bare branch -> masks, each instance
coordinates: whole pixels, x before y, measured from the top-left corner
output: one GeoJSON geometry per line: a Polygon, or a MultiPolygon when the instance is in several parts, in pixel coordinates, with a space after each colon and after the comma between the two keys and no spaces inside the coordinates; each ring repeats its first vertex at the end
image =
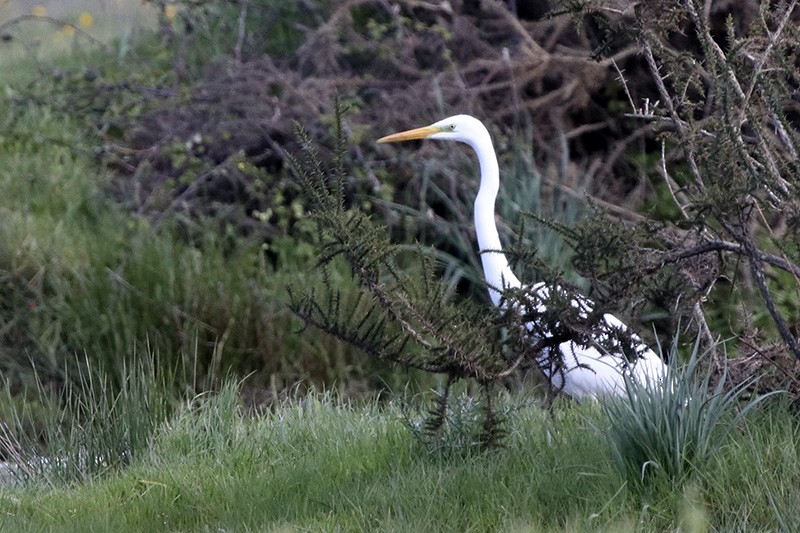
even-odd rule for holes
{"type": "MultiPolygon", "coordinates": [[[[675,108],[674,104],[661,76],[660,69],[653,54],[652,48],[646,36],[643,40],[643,46],[645,53],[645,58],[657,87],[659,95],[666,105],[673,122],[682,140],[688,138],[685,124],[675,108]]],[[[686,143],[684,147],[686,151],[686,158],[696,185],[699,191],[705,190],[705,185],[696,159],[694,146],[690,143],[686,143]]]]}

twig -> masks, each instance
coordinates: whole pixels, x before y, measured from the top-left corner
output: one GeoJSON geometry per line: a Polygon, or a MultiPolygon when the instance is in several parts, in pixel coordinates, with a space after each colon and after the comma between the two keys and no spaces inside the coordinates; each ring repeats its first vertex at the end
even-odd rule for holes
{"type": "Polygon", "coordinates": [[[615,164],[620,157],[623,156],[630,143],[640,139],[643,137],[656,131],[652,124],[635,129],[631,134],[622,139],[617,141],[615,146],[605,159],[602,167],[598,173],[598,180],[601,181],[610,174],[615,164]]]}
{"type": "Polygon", "coordinates": [[[710,328],[707,323],[699,301],[695,301],[693,308],[693,315],[698,324],[698,329],[703,336],[705,337],[708,348],[711,352],[712,359],[717,363],[718,357],[718,352],[716,348],[717,343],[715,340],[710,328]]]}
{"type": "Polygon", "coordinates": [[[774,32],[770,32],[767,28],[766,30],[769,40],[768,44],[754,68],[751,80],[746,90],[743,95],[742,110],[747,105],[754,92],[760,75],[763,71],[764,66],[773,48],[783,31],[793,12],[798,0],[792,0],[791,4],[787,7],[782,18],[774,32]]]}
{"type": "Polygon", "coordinates": [[[238,33],[237,40],[234,51],[234,55],[236,62],[241,64],[242,60],[242,50],[246,29],[246,15],[249,4],[249,0],[241,0],[241,6],[238,21],[238,33]]]}
{"type": "Polygon", "coordinates": [[[615,60],[611,59],[611,62],[618,75],[618,78],[622,86],[629,101],[630,106],[633,111],[636,111],[636,107],[630,92],[628,88],[627,83],[622,73],[615,60]]]}
{"type": "MultiPolygon", "coordinates": [[[[720,251],[731,252],[740,255],[747,255],[748,252],[742,244],[719,240],[711,240],[686,250],[682,250],[674,254],[667,255],[665,261],[669,263],[710,252],[715,251],[720,251]]],[[[751,252],[754,258],[758,260],[791,273],[796,276],[800,276],[800,266],[794,264],[780,257],[762,251],[754,247],[751,252]]]]}
{"type": "MultiPolygon", "coordinates": [[[[698,14],[693,0],[687,0],[686,4],[691,18],[697,29],[701,41],[708,51],[718,62],[729,85],[736,93],[741,102],[737,107],[741,110],[738,114],[737,120],[738,124],[731,124],[737,131],[735,139],[743,153],[747,154],[745,142],[742,137],[741,126],[747,119],[746,113],[749,96],[742,88],[735,73],[729,64],[724,52],[711,36],[708,27],[701,19],[698,14]]],[[[766,143],[762,124],[756,120],[750,121],[753,128],[757,132],[756,139],[759,148],[775,184],[780,187],[782,194],[789,195],[789,185],[781,175],[773,155],[766,143]]],[[[766,187],[768,193],[774,197],[774,193],[766,187]]],[[[752,158],[748,158],[749,163],[753,164],[752,158]]],[[[726,112],[724,116],[728,118],[730,114],[726,112]]],[[[758,73],[754,74],[753,84],[758,73]]],[[[732,111],[729,106],[726,110],[732,111]]]]}
{"type": "Polygon", "coordinates": [[[661,145],[661,154],[660,165],[657,170],[664,180],[675,204],[677,206],[685,220],[691,220],[684,208],[684,205],[678,200],[677,195],[679,192],[679,187],[670,176],[666,166],[665,147],[665,141],[662,140],[661,145]]]}
{"type": "Polygon", "coordinates": [[[752,276],[755,281],[764,302],[782,338],[797,359],[800,360],[800,346],[795,338],[789,329],[788,325],[777,309],[765,281],[765,277],[763,268],[757,256],[757,251],[750,240],[745,236],[742,240],[742,244],[745,249],[752,276]]]}
{"type": "MultiPolygon", "coordinates": [[[[671,97],[667,90],[654,57],[650,43],[646,35],[642,43],[645,54],[646,61],[656,84],[660,97],[665,104],[681,139],[685,139],[689,136],[683,121],[676,110],[671,97]]],[[[699,191],[705,191],[705,186],[695,156],[694,147],[692,143],[685,143],[686,159],[695,183],[699,191]]]]}
{"type": "MultiPolygon", "coordinates": [[[[738,225],[742,231],[737,231],[724,221],[719,219],[720,223],[727,232],[738,240],[744,255],[748,261],[750,273],[757,287],[767,309],[781,337],[787,346],[797,359],[800,360],[800,346],[790,330],[787,323],[778,311],[769,289],[766,284],[765,274],[760,256],[761,252],[755,247],[749,234],[748,223],[751,217],[751,211],[756,208],[752,203],[749,209],[743,209],[739,216],[738,225]]],[[[793,272],[800,272],[799,268],[793,272]]]]}
{"type": "Polygon", "coordinates": [[[800,387],[800,380],[791,372],[767,354],[754,344],[747,339],[742,337],[738,339],[740,342],[752,350],[756,354],[773,366],[788,379],[793,382],[796,386],[800,387]]]}

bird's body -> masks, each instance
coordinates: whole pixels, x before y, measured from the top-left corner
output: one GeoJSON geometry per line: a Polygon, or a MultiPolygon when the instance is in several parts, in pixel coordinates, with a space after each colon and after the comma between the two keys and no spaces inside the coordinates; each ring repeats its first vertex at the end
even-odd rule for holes
{"type": "MultiPolygon", "coordinates": [[[[504,305],[503,291],[507,289],[522,289],[523,285],[512,271],[502,248],[495,221],[495,203],[499,188],[499,167],[488,130],[479,120],[467,115],[456,115],[427,126],[383,137],[378,143],[393,142],[425,138],[457,141],[469,144],[479,159],[481,182],[474,204],[474,220],[482,265],[491,300],[495,306],[504,305]]],[[[619,395],[625,393],[625,373],[642,382],[659,383],[666,374],[666,364],[634,334],[627,333],[638,357],[632,361],[620,353],[606,353],[598,341],[585,346],[569,341],[559,344],[563,366],[554,368],[545,353],[537,363],[555,388],[577,399],[592,398],[610,394],[619,395]]],[[[627,331],[627,327],[613,315],[605,314],[602,319],[607,330],[627,331]]],[[[528,289],[542,301],[547,299],[549,289],[540,282],[528,289]]],[[[571,301],[581,314],[591,313],[591,302],[583,298],[571,301]]],[[[530,323],[527,328],[532,331],[534,327],[530,323]]]]}

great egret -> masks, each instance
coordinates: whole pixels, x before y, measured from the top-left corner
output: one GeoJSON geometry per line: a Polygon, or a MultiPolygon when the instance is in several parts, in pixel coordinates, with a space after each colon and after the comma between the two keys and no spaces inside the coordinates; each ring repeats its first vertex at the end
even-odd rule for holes
{"type": "MultiPolygon", "coordinates": [[[[503,252],[495,221],[494,206],[499,187],[499,167],[489,132],[479,120],[467,115],[456,115],[427,126],[397,133],[379,139],[377,143],[386,143],[422,139],[457,141],[468,144],[476,153],[480,166],[480,186],[474,204],[474,220],[482,265],[491,300],[496,307],[504,304],[502,290],[524,287],[512,271],[503,252]]],[[[641,383],[658,384],[665,378],[667,366],[636,334],[626,333],[637,355],[632,361],[622,353],[609,353],[598,341],[584,346],[572,341],[563,342],[559,346],[563,366],[559,366],[548,357],[541,358],[537,363],[555,388],[577,399],[596,398],[605,395],[621,395],[625,393],[625,373],[641,383]]],[[[605,314],[602,318],[608,331],[627,331],[627,327],[613,315],[605,314]]],[[[581,297],[571,302],[580,312],[591,312],[591,301],[581,297]]],[[[549,295],[548,288],[541,282],[529,288],[543,300],[549,295]]]]}

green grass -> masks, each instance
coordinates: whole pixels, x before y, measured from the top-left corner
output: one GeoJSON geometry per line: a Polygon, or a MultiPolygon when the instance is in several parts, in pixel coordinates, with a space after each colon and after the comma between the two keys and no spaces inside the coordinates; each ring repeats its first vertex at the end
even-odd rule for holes
{"type": "Polygon", "coordinates": [[[48,389],[48,383],[39,382],[37,390],[20,402],[14,402],[18,398],[7,387],[0,445],[0,453],[12,466],[6,473],[17,480],[54,484],[88,479],[123,466],[148,449],[153,433],[174,411],[176,396],[170,384],[173,377],[159,368],[156,355],[141,349],[135,363],[123,365],[124,377],[121,382],[112,386],[109,374],[98,371],[86,361],[74,371],[76,375],[70,376],[61,395],[48,389]]]}
{"type": "MultiPolygon", "coordinates": [[[[347,388],[352,381],[376,374],[392,382],[391,371],[365,360],[353,350],[321,334],[298,334],[297,324],[286,305],[287,285],[310,283],[314,278],[314,260],[309,246],[286,237],[271,243],[271,261],[258,241],[219,236],[212,222],[180,227],[168,220],[158,228],[115,204],[108,192],[111,181],[121,178],[97,164],[96,153],[102,140],[90,125],[96,116],[83,116],[70,108],[70,93],[63,80],[43,74],[35,78],[38,93],[32,95],[30,87],[9,84],[0,111],[0,219],[0,329],[1,341],[0,366],[15,386],[35,384],[29,375],[31,366],[58,384],[66,379],[66,370],[77,360],[88,359],[92,367],[105,369],[118,383],[123,377],[122,366],[136,359],[143,347],[158,354],[165,365],[198,391],[210,385],[209,377],[231,370],[242,375],[258,370],[258,382],[280,389],[304,382],[347,388]]],[[[334,282],[345,288],[346,275],[334,282]]],[[[105,57],[109,69],[115,63],[105,57]]]]}
{"type": "MultiPolygon", "coordinates": [[[[164,43],[163,35],[152,31],[137,39],[122,36],[104,51],[81,40],[81,46],[56,47],[49,41],[19,57],[1,54],[0,66],[14,75],[0,79],[0,259],[0,370],[6,395],[0,395],[0,412],[6,422],[22,411],[18,439],[31,438],[31,451],[74,437],[58,431],[75,412],[63,411],[71,390],[84,379],[100,379],[103,384],[101,396],[115,397],[129,385],[129,370],[155,360],[165,395],[194,393],[218,386],[217,378],[228,373],[251,376],[247,384],[257,397],[280,397],[288,390],[322,386],[346,394],[398,385],[398,371],[365,359],[360,353],[318,332],[298,331],[299,325],[286,305],[288,286],[317,282],[311,247],[287,236],[274,238],[267,254],[260,240],[220,234],[215,221],[165,220],[157,227],[114,201],[114,180],[126,179],[103,165],[104,144],[120,139],[117,126],[143,110],[140,92],[108,91],[117,82],[144,87],[174,86],[173,50],[164,43]]],[[[32,21],[40,34],[24,33],[21,38],[52,37],[53,29],[32,21]]],[[[333,284],[347,292],[348,277],[333,269],[333,284]]],[[[1,43],[5,52],[23,46],[15,39],[1,43]]],[[[198,47],[198,63],[212,58],[198,47]]],[[[104,412],[80,414],[103,420],[104,412]]],[[[93,11],[97,31],[102,14],[93,11]]],[[[14,15],[0,9],[0,18],[14,15]]],[[[80,401],[96,401],[90,394],[80,401]]]]}
{"type": "Polygon", "coordinates": [[[412,437],[404,422],[404,410],[396,403],[347,404],[330,395],[309,395],[254,418],[241,414],[236,386],[226,385],[219,394],[197,397],[160,428],[149,447],[126,469],[69,485],[35,483],[24,488],[7,488],[0,490],[0,528],[11,531],[72,530],[128,531],[133,530],[198,530],[433,531],[621,531],[677,529],[700,531],[706,523],[716,530],[746,529],[773,530],[800,524],[795,483],[800,470],[796,445],[799,427],[785,406],[775,405],[752,418],[750,424],[740,427],[696,479],[673,485],[662,480],[640,488],[626,483],[616,470],[606,438],[591,428],[604,416],[598,405],[556,404],[556,423],[535,407],[520,404],[510,417],[511,433],[505,447],[484,454],[431,452],[412,437]]]}
{"type": "MultiPolygon", "coordinates": [[[[308,250],[289,239],[271,244],[276,260],[268,263],[259,243],[225,240],[201,225],[179,232],[169,222],[157,229],[114,204],[105,192],[114,175],[96,162],[99,139],[83,109],[71,109],[70,84],[82,80],[81,64],[103,64],[109,80],[133,79],[156,87],[172,80],[170,52],[152,35],[148,41],[119,43],[115,54],[97,59],[86,43],[71,45],[67,81],[51,78],[40,61],[60,52],[41,48],[36,56],[0,54],[4,92],[0,108],[0,349],[5,394],[0,399],[0,451],[5,458],[32,460],[26,485],[0,487],[0,531],[274,530],[491,531],[584,531],[685,530],[795,530],[800,528],[798,425],[795,412],[775,401],[754,411],[682,477],[654,476],[645,483],[633,483],[616,460],[607,412],[593,404],[556,403],[556,421],[520,398],[502,398],[509,411],[506,446],[482,454],[459,441],[431,452],[406,426],[406,408],[398,401],[348,403],[350,389],[379,388],[381,379],[397,391],[408,374],[389,372],[356,356],[351,350],[309,331],[299,335],[284,303],[286,285],[313,282],[308,273],[314,266],[308,250]],[[239,387],[218,378],[230,371],[260,370],[245,383],[276,394],[299,383],[323,385],[338,392],[315,395],[302,392],[255,417],[244,413],[239,387]],[[127,54],[150,58],[144,65],[127,54]],[[41,452],[50,460],[35,462],[41,452]]],[[[538,182],[508,181],[505,208],[537,207],[541,197],[538,182]]],[[[561,255],[563,246],[535,228],[528,236],[546,248],[545,257],[561,255]]],[[[264,45],[257,29],[248,36],[252,45],[290,46],[291,33],[264,45]]],[[[193,50],[198,65],[225,47],[193,50]]],[[[532,165],[523,157],[513,162],[525,171],[532,165]]],[[[24,37],[50,36],[50,31],[38,29],[24,37]]],[[[115,112],[131,110],[124,101],[115,112]]]]}
{"type": "Polygon", "coordinates": [[[724,374],[712,385],[713,373],[709,368],[701,369],[701,361],[710,359],[699,353],[699,339],[695,344],[687,365],[677,366],[679,339],[675,338],[667,360],[671,361],[664,382],[670,385],[653,387],[652,383],[626,382],[626,395],[619,400],[603,402],[610,425],[606,430],[617,466],[631,484],[645,483],[654,476],[664,476],[673,483],[682,483],[694,473],[704,471],[712,457],[725,445],[727,436],[744,422],[746,415],[770,397],[779,395],[780,391],[760,395],[745,401],[744,396],[757,380],[756,378],[736,384],[727,383],[724,374]]]}

